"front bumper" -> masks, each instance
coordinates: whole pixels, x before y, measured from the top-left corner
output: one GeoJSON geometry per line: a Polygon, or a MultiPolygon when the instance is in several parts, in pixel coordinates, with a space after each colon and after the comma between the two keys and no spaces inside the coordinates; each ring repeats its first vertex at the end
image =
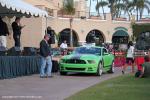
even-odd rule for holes
{"type": "Polygon", "coordinates": [[[69,64],[61,63],[60,66],[60,71],[63,72],[73,72],[86,73],[96,73],[97,71],[97,64],[69,64]]]}

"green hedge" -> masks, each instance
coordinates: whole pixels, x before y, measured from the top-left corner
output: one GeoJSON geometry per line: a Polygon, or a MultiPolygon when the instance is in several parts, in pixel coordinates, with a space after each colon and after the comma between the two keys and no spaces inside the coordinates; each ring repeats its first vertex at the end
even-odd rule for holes
{"type": "Polygon", "coordinates": [[[138,37],[140,33],[148,31],[150,31],[150,23],[145,23],[147,24],[133,24],[132,27],[133,31],[133,35],[134,37],[138,37]]]}

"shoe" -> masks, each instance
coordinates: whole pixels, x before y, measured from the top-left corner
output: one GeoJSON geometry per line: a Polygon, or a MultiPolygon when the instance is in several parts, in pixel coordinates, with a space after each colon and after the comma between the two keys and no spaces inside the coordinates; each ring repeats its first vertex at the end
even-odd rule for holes
{"type": "Polygon", "coordinates": [[[40,78],[46,78],[46,76],[40,76],[40,78]]]}
{"type": "Polygon", "coordinates": [[[54,76],[50,75],[52,76],[47,76],[47,78],[52,78],[54,76]]]}
{"type": "Polygon", "coordinates": [[[122,70],[122,74],[125,74],[124,70],[123,72],[122,70]]]}

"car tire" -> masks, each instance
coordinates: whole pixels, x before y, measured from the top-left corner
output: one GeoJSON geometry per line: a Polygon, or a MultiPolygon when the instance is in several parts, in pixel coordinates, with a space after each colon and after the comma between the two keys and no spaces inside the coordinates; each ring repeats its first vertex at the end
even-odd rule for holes
{"type": "Polygon", "coordinates": [[[98,66],[96,75],[99,76],[101,76],[103,72],[103,63],[101,61],[98,66]]]}
{"type": "Polygon", "coordinates": [[[111,67],[109,71],[108,72],[110,73],[114,73],[114,60],[111,65],[111,67]]]}
{"type": "Polygon", "coordinates": [[[60,72],[60,75],[67,75],[67,72],[60,72]]]}

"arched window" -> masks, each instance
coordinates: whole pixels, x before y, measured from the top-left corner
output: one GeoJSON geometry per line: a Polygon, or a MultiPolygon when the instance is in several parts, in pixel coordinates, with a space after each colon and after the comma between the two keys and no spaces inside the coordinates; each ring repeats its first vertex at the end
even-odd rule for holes
{"type": "MultiPolygon", "coordinates": [[[[62,30],[59,34],[59,38],[58,45],[60,45],[65,39],[67,42],[68,46],[70,46],[70,29],[69,28],[62,30]]],[[[73,29],[73,46],[78,46],[78,38],[77,34],[73,29]]]]}
{"type": "Polygon", "coordinates": [[[97,30],[93,30],[89,32],[86,37],[86,42],[89,43],[96,43],[98,45],[102,44],[102,42],[103,44],[105,40],[104,39],[103,33],[101,31],[97,30]]]}

